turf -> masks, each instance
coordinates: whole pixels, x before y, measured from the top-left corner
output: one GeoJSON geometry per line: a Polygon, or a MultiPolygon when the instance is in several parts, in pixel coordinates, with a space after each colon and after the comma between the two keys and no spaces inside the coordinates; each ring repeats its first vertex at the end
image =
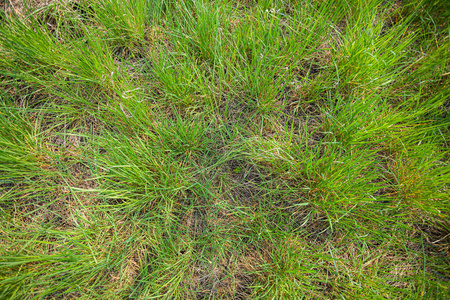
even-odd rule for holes
{"type": "Polygon", "coordinates": [[[83,0],[46,2],[2,3],[0,31],[0,299],[448,299],[450,295],[450,167],[449,142],[450,12],[447,1],[269,0],[213,1],[191,0],[83,0]]]}

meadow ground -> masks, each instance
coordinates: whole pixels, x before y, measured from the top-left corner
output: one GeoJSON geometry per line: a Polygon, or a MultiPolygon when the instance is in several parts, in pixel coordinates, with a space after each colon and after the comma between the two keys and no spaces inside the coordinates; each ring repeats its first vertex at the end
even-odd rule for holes
{"type": "Polygon", "coordinates": [[[450,185],[449,145],[450,9],[447,1],[425,0],[400,1],[360,0],[238,0],[148,0],[36,1],[1,1],[0,31],[0,299],[450,299],[450,185]]]}

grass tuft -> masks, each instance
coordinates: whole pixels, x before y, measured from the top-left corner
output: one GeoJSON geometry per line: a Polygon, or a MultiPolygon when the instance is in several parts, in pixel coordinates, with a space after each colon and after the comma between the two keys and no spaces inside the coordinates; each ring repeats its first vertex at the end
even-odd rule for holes
{"type": "Polygon", "coordinates": [[[155,0],[85,0],[76,1],[8,1],[0,5],[0,299],[348,299],[449,299],[450,212],[449,115],[450,44],[447,1],[429,0],[400,1],[358,0],[302,1],[270,0],[257,1],[155,0]]]}

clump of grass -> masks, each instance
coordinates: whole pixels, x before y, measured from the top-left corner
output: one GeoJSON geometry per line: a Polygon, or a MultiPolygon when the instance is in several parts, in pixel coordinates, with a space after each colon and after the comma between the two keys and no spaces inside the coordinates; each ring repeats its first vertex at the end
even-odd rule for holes
{"type": "Polygon", "coordinates": [[[24,5],[20,12],[7,8],[0,21],[0,299],[99,298],[228,299],[405,298],[444,299],[449,297],[450,202],[449,125],[449,28],[444,1],[301,1],[228,1],[99,0],[70,2],[54,1],[47,6],[24,5]]]}

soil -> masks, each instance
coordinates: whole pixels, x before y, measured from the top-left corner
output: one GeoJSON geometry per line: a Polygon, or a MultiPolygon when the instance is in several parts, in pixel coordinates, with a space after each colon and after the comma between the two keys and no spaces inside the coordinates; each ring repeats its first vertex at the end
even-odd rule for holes
{"type": "Polygon", "coordinates": [[[53,2],[73,2],[73,0],[0,0],[0,8],[4,10],[6,13],[13,12],[21,16],[23,16],[25,11],[27,7],[33,9],[31,10],[39,9],[43,7],[47,6],[53,2]]]}

